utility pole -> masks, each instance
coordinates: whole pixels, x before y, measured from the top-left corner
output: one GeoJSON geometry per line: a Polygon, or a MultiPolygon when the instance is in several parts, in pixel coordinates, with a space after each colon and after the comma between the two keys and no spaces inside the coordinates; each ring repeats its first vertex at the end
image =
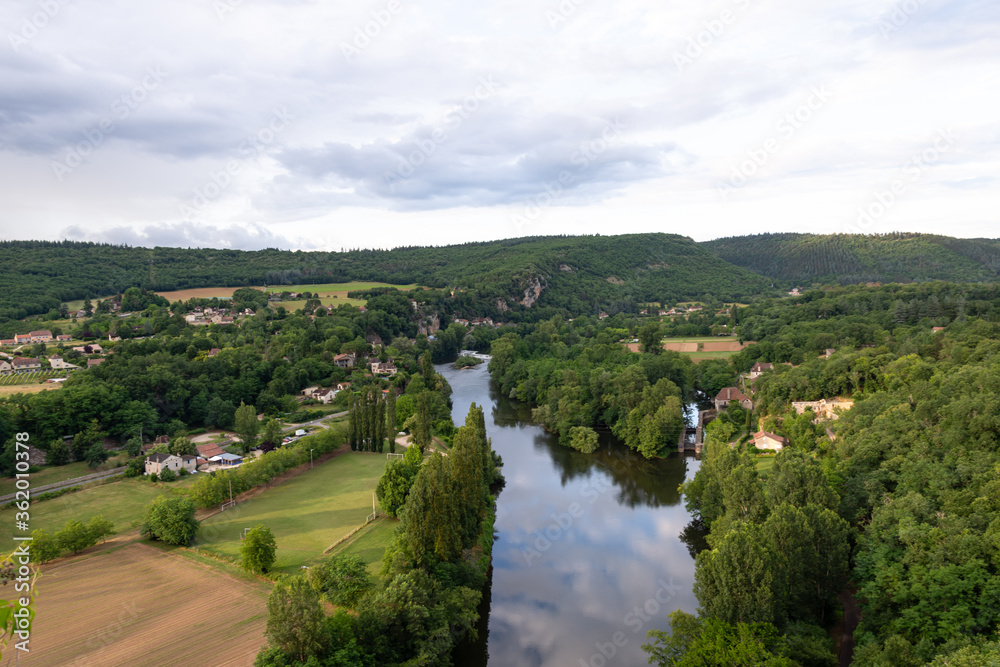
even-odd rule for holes
{"type": "Polygon", "coordinates": [[[310,449],[310,468],[313,469],[313,449],[310,449]]]}

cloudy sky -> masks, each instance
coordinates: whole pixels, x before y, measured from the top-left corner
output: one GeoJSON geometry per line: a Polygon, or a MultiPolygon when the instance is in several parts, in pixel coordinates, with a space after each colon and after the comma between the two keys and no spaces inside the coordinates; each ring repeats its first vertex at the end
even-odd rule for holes
{"type": "Polygon", "coordinates": [[[899,230],[996,237],[1000,165],[1000,5],[994,0],[831,0],[813,4],[787,0],[728,0],[684,3],[629,0],[487,0],[481,3],[395,0],[326,3],[318,0],[33,0],[0,2],[6,41],[0,48],[0,237],[110,241],[141,245],[330,249],[446,243],[541,234],[580,234],[664,231],[704,239],[767,231],[880,232],[899,230]]]}

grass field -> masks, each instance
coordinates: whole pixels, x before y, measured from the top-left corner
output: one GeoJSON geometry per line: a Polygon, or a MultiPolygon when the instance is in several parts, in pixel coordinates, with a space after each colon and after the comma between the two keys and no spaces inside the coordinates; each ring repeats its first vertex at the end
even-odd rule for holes
{"type": "Polygon", "coordinates": [[[402,290],[413,289],[417,285],[391,285],[386,283],[372,282],[348,282],[346,283],[336,283],[301,285],[280,285],[266,288],[268,293],[278,293],[286,291],[318,293],[322,296],[332,296],[336,295],[346,299],[348,291],[368,290],[378,287],[392,287],[402,290]]]}
{"type": "MultiPolygon", "coordinates": [[[[131,522],[141,520],[147,504],[160,495],[169,495],[172,490],[181,490],[193,483],[195,476],[190,476],[168,484],[153,484],[142,479],[129,479],[100,485],[67,494],[31,505],[31,528],[52,532],[60,530],[68,519],[76,519],[85,522],[95,516],[100,515],[113,522],[119,532],[129,530],[131,522]]],[[[0,548],[9,552],[14,548],[13,533],[15,519],[13,507],[7,506],[0,510],[0,548]]]]}
{"type": "Polygon", "coordinates": [[[242,667],[252,665],[257,652],[265,642],[267,584],[177,553],[141,543],[132,544],[46,568],[38,581],[37,614],[32,629],[30,653],[21,653],[18,663],[28,667],[103,665],[157,666],[162,665],[229,665],[242,667]]]}
{"type": "Polygon", "coordinates": [[[331,551],[329,555],[351,555],[358,556],[367,563],[369,573],[374,576],[380,571],[385,550],[393,539],[400,524],[398,519],[384,517],[377,520],[362,530],[354,537],[331,551]]]}
{"type": "MultiPolygon", "coordinates": [[[[47,467],[30,475],[31,486],[35,488],[74,478],[88,475],[111,469],[125,464],[128,456],[116,455],[97,468],[90,468],[86,462],[80,462],[72,463],[62,466],[47,467]]],[[[0,496],[12,493],[16,490],[16,478],[0,477],[0,496]]]]}
{"type": "Polygon", "coordinates": [[[242,532],[245,528],[263,524],[271,529],[277,541],[277,558],[275,569],[290,573],[319,560],[325,549],[363,523],[372,510],[373,492],[386,466],[386,457],[381,454],[366,454],[350,452],[337,457],[229,510],[206,519],[203,523],[195,543],[199,549],[232,558],[238,558],[242,532]]]}
{"type": "MultiPolygon", "coordinates": [[[[237,289],[243,289],[239,287],[210,287],[208,288],[198,288],[165,292],[157,292],[157,294],[166,298],[172,303],[179,300],[185,301],[195,298],[202,298],[206,299],[217,298],[230,298],[237,289]]],[[[263,289],[260,287],[252,287],[252,289],[263,289]]]]}
{"type": "Polygon", "coordinates": [[[765,474],[773,468],[776,457],[774,456],[760,456],[755,460],[757,472],[765,474]]]}

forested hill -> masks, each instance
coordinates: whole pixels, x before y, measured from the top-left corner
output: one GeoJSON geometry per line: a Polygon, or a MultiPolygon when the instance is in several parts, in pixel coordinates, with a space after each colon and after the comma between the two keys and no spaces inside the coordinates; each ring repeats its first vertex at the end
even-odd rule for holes
{"type": "Polygon", "coordinates": [[[724,238],[702,243],[703,247],[727,262],[777,280],[807,284],[814,282],[848,284],[863,282],[900,283],[940,280],[951,282],[988,282],[1000,280],[1000,239],[960,239],[934,235],[915,234],[859,235],[790,234],[769,234],[724,238]]]}
{"type": "Polygon", "coordinates": [[[527,304],[581,314],[601,309],[626,310],[641,302],[713,298],[734,299],[769,291],[771,281],[721,260],[686,237],[662,234],[613,236],[537,237],[439,247],[409,247],[390,250],[359,250],[340,253],[268,250],[254,251],[133,247],[91,243],[14,241],[0,242],[0,316],[17,319],[56,308],[64,301],[117,294],[132,286],[161,291],[202,287],[327,283],[360,280],[454,288],[499,310],[524,308],[527,304]]]}

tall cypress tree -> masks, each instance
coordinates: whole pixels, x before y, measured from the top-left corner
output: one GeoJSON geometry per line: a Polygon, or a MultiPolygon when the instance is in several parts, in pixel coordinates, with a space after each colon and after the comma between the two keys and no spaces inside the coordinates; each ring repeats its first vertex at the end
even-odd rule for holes
{"type": "Polygon", "coordinates": [[[390,386],[386,408],[386,428],[389,439],[389,451],[395,454],[396,446],[396,435],[397,431],[396,422],[396,398],[395,389],[390,386]]]}

